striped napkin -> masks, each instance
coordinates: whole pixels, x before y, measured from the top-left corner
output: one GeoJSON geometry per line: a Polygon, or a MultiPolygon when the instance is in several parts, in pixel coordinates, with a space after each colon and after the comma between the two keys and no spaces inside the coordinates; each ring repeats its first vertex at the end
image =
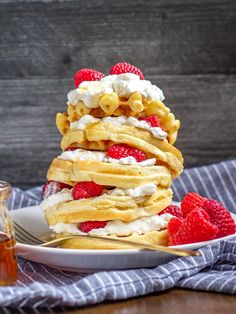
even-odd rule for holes
{"type": "MultiPolygon", "coordinates": [[[[13,287],[0,287],[0,306],[22,307],[27,306],[34,307],[81,306],[100,303],[106,300],[120,300],[143,295],[176,287],[236,294],[236,241],[223,241],[201,249],[202,256],[178,258],[166,264],[150,269],[140,269],[120,271],[100,272],[87,275],[56,270],[41,264],[31,262],[19,258],[19,269],[20,273],[18,283],[13,287]]],[[[204,196],[216,199],[222,203],[232,212],[236,213],[236,159],[208,166],[188,169],[178,178],[174,182],[173,188],[175,196],[175,201],[180,201],[187,192],[195,191],[204,196]]],[[[41,187],[25,191],[15,188],[8,205],[12,209],[40,204],[41,196],[41,187]]]]}

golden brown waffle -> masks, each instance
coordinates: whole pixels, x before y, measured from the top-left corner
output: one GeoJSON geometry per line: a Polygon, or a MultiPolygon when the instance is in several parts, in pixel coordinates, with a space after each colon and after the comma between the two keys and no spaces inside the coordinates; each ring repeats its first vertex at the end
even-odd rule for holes
{"type": "Polygon", "coordinates": [[[149,132],[145,130],[140,130],[133,126],[120,125],[114,127],[113,123],[100,121],[87,126],[84,131],[77,129],[70,129],[63,137],[61,143],[61,147],[63,150],[72,145],[85,149],[107,151],[108,147],[115,143],[124,143],[137,148],[145,152],[148,158],[156,158],[159,164],[167,165],[174,177],[178,176],[183,170],[183,160],[182,155],[179,150],[166,141],[163,141],[156,138],[149,132]]]}
{"type": "MultiPolygon", "coordinates": [[[[128,245],[122,245],[112,243],[104,242],[101,240],[87,239],[83,239],[77,238],[79,239],[72,239],[65,242],[62,246],[63,248],[78,249],[97,249],[101,250],[116,249],[127,249],[134,248],[128,245]]],[[[140,235],[136,233],[126,237],[110,236],[111,238],[122,239],[123,241],[127,240],[128,241],[135,241],[135,242],[151,244],[156,245],[164,245],[166,246],[168,242],[168,237],[167,230],[164,230],[160,231],[152,231],[145,234],[144,235],[140,235]]],[[[70,234],[64,233],[62,234],[58,234],[57,237],[59,238],[64,236],[68,236],[70,234]]]]}
{"type": "MultiPolygon", "coordinates": [[[[76,97],[69,97],[69,102],[76,101],[68,105],[66,113],[58,113],[56,117],[56,125],[62,136],[61,147],[64,152],[68,147],[81,148],[87,150],[106,152],[112,145],[122,143],[137,148],[146,154],[148,159],[155,158],[157,164],[153,166],[127,165],[89,160],[80,160],[76,161],[64,160],[58,157],[53,160],[48,171],[46,179],[65,183],[73,186],[79,182],[91,181],[104,186],[104,193],[98,197],[84,198],[74,201],[70,190],[66,189],[59,193],[64,195],[50,196],[42,205],[45,211],[45,216],[50,227],[59,223],[68,224],[77,224],[88,221],[104,221],[121,220],[125,222],[130,222],[139,218],[152,216],[157,214],[170,205],[172,200],[172,191],[170,187],[172,179],[180,175],[183,169],[183,160],[181,152],[173,146],[176,140],[180,123],[165,105],[160,101],[156,101],[143,97],[140,92],[135,92],[127,98],[120,97],[114,92],[110,94],[104,94],[101,98],[97,97],[92,105],[98,108],[89,108],[76,97]],[[166,141],[154,137],[151,132],[126,124],[115,125],[109,121],[100,121],[87,125],[84,130],[70,128],[71,123],[79,120],[86,115],[90,115],[95,118],[114,117],[122,116],[140,118],[154,115],[158,117],[162,128],[167,134],[166,141]],[[112,188],[133,189],[150,183],[154,183],[157,187],[156,192],[152,195],[136,197],[112,194],[112,188]]],[[[126,245],[110,244],[106,242],[79,238],[70,240],[62,245],[67,248],[88,249],[127,249],[132,247],[126,245]]],[[[143,235],[135,233],[129,236],[119,237],[115,235],[109,237],[153,244],[167,245],[168,239],[167,230],[153,231],[143,235]]],[[[66,236],[66,233],[56,235],[57,237],[66,236]]],[[[72,126],[76,127],[76,123],[72,126]]]]}
{"type": "Polygon", "coordinates": [[[79,101],[77,105],[70,104],[67,109],[67,113],[58,113],[56,119],[56,123],[59,131],[63,135],[68,131],[69,127],[69,123],[79,120],[83,116],[89,114],[97,118],[100,118],[110,116],[134,116],[138,118],[150,115],[155,115],[159,118],[162,128],[167,132],[168,136],[168,141],[173,145],[176,139],[178,130],[180,126],[180,121],[175,119],[175,116],[171,113],[169,108],[164,105],[161,101],[153,101],[142,99],[141,93],[137,92],[131,95],[128,99],[123,98],[119,98],[117,94],[114,93],[109,95],[105,94],[100,100],[98,108],[93,108],[93,109],[86,107],[82,101],[79,101]]]}
{"type": "Polygon", "coordinates": [[[169,170],[164,166],[147,166],[143,167],[136,165],[124,165],[93,161],[68,161],[57,158],[53,160],[48,171],[47,179],[62,182],[70,185],[74,185],[78,182],[91,181],[101,185],[123,188],[133,188],[150,183],[154,183],[162,187],[169,187],[172,181],[169,170]]]}
{"type": "Polygon", "coordinates": [[[120,196],[110,195],[105,193],[98,197],[70,201],[56,204],[50,207],[46,207],[42,204],[45,211],[45,216],[49,225],[54,225],[58,223],[76,223],[93,220],[91,221],[101,221],[116,220],[118,219],[127,222],[133,221],[138,218],[150,216],[158,213],[171,204],[172,198],[172,189],[157,188],[157,192],[151,196],[145,196],[137,198],[133,198],[129,196],[120,196]]]}

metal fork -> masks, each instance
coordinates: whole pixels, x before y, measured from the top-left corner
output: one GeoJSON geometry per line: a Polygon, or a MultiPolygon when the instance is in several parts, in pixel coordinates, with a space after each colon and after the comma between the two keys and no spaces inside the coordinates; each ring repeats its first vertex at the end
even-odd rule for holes
{"type": "Polygon", "coordinates": [[[17,241],[18,242],[23,244],[36,245],[40,245],[44,243],[45,242],[37,238],[31,234],[22,227],[15,221],[13,221],[13,224],[15,233],[15,237],[17,241]]]}
{"type": "Polygon", "coordinates": [[[18,243],[33,245],[44,247],[57,247],[64,243],[65,241],[76,238],[83,238],[97,240],[101,240],[105,242],[119,244],[127,244],[131,246],[136,248],[148,250],[157,251],[173,254],[179,256],[197,256],[201,254],[198,251],[178,249],[160,245],[154,245],[125,240],[125,241],[119,239],[103,237],[98,236],[82,235],[69,236],[48,241],[43,241],[37,238],[31,234],[18,224],[17,222],[13,221],[15,232],[15,237],[18,243]]]}

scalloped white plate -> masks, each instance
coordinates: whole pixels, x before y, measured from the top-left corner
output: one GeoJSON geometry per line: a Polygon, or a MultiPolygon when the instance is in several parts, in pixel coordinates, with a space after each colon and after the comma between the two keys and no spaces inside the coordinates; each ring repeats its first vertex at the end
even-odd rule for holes
{"type": "MultiPolygon", "coordinates": [[[[54,268],[70,271],[88,273],[98,271],[107,270],[130,269],[148,267],[154,267],[158,265],[163,264],[177,257],[176,256],[169,254],[158,252],[133,249],[127,250],[84,250],[40,247],[18,243],[17,246],[18,255],[28,260],[45,264],[54,268]]],[[[44,217],[42,209],[38,206],[33,206],[11,211],[11,217],[29,232],[39,238],[48,232],[48,227],[44,217]]],[[[210,244],[223,240],[227,240],[236,238],[236,233],[219,239],[191,244],[176,246],[176,248],[191,249],[197,249],[210,244]]],[[[232,215],[235,220],[236,222],[236,216],[232,215]]]]}

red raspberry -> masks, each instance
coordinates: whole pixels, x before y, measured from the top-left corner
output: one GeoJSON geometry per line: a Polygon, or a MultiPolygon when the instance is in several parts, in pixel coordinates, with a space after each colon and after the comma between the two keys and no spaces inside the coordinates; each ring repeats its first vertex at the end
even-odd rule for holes
{"type": "Polygon", "coordinates": [[[50,180],[45,183],[42,188],[42,193],[43,199],[45,199],[51,195],[56,193],[60,191],[65,188],[71,188],[71,186],[64,183],[54,181],[50,180]]]}
{"type": "Polygon", "coordinates": [[[65,151],[73,151],[79,148],[77,147],[70,146],[66,148],[65,151]]]}
{"type": "Polygon", "coordinates": [[[81,82],[86,81],[98,81],[105,76],[104,74],[95,70],[91,69],[84,68],[76,72],[76,74],[74,76],[74,84],[77,89],[81,82]]]}
{"type": "Polygon", "coordinates": [[[161,125],[158,117],[154,115],[150,115],[150,116],[140,118],[140,120],[144,120],[152,127],[161,127],[161,125]]]}
{"type": "Polygon", "coordinates": [[[126,144],[114,144],[109,148],[107,152],[107,156],[108,156],[115,159],[119,159],[131,156],[135,158],[137,162],[141,162],[147,159],[147,158],[144,152],[136,148],[129,146],[126,144]]]}
{"type": "Polygon", "coordinates": [[[181,210],[178,206],[174,205],[170,205],[157,215],[161,215],[167,213],[179,218],[183,218],[183,215],[181,210]]]}
{"type": "Polygon", "coordinates": [[[107,222],[108,221],[88,221],[80,223],[79,228],[82,232],[87,233],[91,230],[93,229],[104,228],[106,226],[107,222]]]}
{"type": "Polygon", "coordinates": [[[184,198],[181,203],[181,209],[184,217],[185,217],[193,210],[197,208],[201,208],[203,204],[207,201],[207,199],[201,196],[194,192],[189,192],[191,193],[186,194],[184,198]]]}
{"type": "Polygon", "coordinates": [[[226,236],[232,234],[236,232],[235,225],[235,223],[229,211],[221,204],[215,200],[207,200],[202,206],[202,208],[206,211],[210,218],[211,223],[217,225],[219,229],[219,234],[218,232],[217,238],[226,236]]]}
{"type": "Polygon", "coordinates": [[[110,72],[111,75],[116,74],[116,75],[126,73],[131,73],[135,74],[139,76],[141,80],[144,80],[144,78],[143,74],[140,69],[135,66],[125,62],[121,63],[118,63],[111,67],[110,72]]]}
{"type": "Polygon", "coordinates": [[[168,244],[171,245],[175,245],[175,241],[174,239],[175,235],[178,231],[182,223],[182,221],[181,219],[177,217],[173,217],[168,223],[167,227],[168,233],[168,244]]]}
{"type": "Polygon", "coordinates": [[[88,198],[98,196],[102,194],[103,190],[103,186],[95,183],[96,182],[85,181],[87,182],[80,182],[76,184],[73,188],[72,193],[73,199],[76,200],[84,198],[88,198]]]}
{"type": "Polygon", "coordinates": [[[168,228],[170,233],[169,238],[170,238],[169,245],[177,245],[191,243],[200,242],[215,239],[219,231],[218,227],[210,222],[210,218],[206,212],[202,209],[195,209],[189,213],[185,219],[180,226],[179,222],[178,220],[176,230],[172,224],[172,218],[169,223],[171,227],[168,228]]]}

